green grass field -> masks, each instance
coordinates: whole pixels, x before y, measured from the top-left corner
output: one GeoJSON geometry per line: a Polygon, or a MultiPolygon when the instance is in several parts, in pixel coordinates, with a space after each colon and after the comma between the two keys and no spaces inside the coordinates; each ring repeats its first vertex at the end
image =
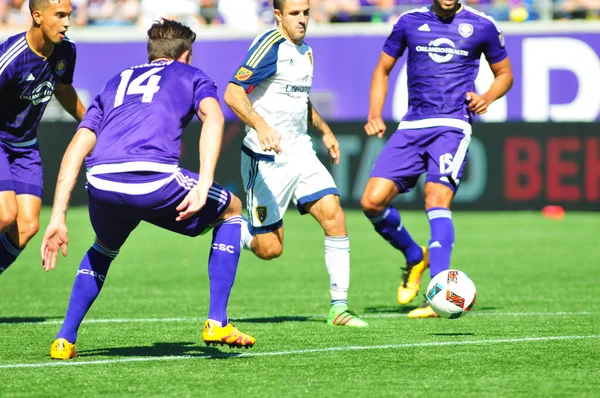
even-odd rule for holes
{"type": "MultiPolygon", "coordinates": [[[[241,396],[280,397],[319,396],[565,397],[597,396],[600,389],[600,306],[599,302],[600,214],[570,212],[563,221],[547,220],[537,213],[454,213],[457,237],[452,266],[468,273],[478,288],[477,303],[471,315],[457,320],[434,319],[408,320],[405,313],[420,303],[416,300],[407,307],[398,306],[395,297],[403,257],[373,231],[371,224],[358,212],[347,212],[352,251],[351,308],[369,320],[370,328],[359,330],[326,327],[325,320],[329,298],[327,273],[324,264],[322,231],[312,219],[287,212],[285,252],[281,258],[267,263],[243,252],[229,308],[237,327],[255,336],[259,343],[249,351],[209,348],[200,340],[201,329],[208,307],[207,259],[209,235],[192,240],[144,224],[134,232],[110,270],[105,287],[82,325],[77,344],[79,357],[69,362],[50,361],[48,352],[65,312],[76,268],[94,239],[85,208],[75,208],[69,213],[70,242],[68,258],[59,258],[58,268],[49,274],[42,271],[38,250],[49,212],[43,211],[42,229],[16,263],[0,277],[1,308],[0,313],[0,396],[241,396]]],[[[404,223],[419,242],[427,242],[429,228],[424,212],[403,213],[404,223]]],[[[421,294],[428,280],[423,280],[421,294]]]]}

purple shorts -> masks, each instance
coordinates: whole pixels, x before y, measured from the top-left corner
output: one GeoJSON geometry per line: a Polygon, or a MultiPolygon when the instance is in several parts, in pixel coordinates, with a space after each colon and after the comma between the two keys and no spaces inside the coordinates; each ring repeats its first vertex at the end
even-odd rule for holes
{"type": "Polygon", "coordinates": [[[371,172],[371,177],[385,178],[394,182],[400,193],[408,192],[413,189],[422,173],[427,172],[426,181],[443,184],[456,192],[464,171],[471,132],[456,127],[439,126],[435,127],[408,129],[399,129],[390,137],[378,157],[371,172]]]}
{"type": "Polygon", "coordinates": [[[157,190],[147,194],[137,195],[98,189],[88,183],[86,187],[89,199],[89,212],[92,225],[99,240],[110,249],[116,250],[121,247],[129,235],[142,220],[165,229],[188,236],[197,236],[204,232],[223,212],[228,207],[231,200],[231,193],[215,182],[209,190],[209,196],[205,205],[200,211],[190,218],[179,222],[175,220],[179,212],[175,209],[184,199],[192,187],[196,185],[198,178],[197,174],[181,168],[174,179],[157,190]]]}
{"type": "Polygon", "coordinates": [[[0,191],[15,191],[16,195],[26,194],[33,195],[41,198],[43,191],[43,175],[42,164],[38,144],[27,147],[14,147],[4,142],[0,141],[0,191]]]}

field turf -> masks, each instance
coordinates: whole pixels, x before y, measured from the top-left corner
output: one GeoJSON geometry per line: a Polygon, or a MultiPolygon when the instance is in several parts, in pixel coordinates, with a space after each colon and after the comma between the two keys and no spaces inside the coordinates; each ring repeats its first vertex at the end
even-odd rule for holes
{"type": "MultiPolygon", "coordinates": [[[[478,286],[477,303],[471,315],[457,320],[434,319],[408,320],[405,313],[419,304],[420,297],[404,308],[398,305],[395,298],[403,257],[373,231],[371,224],[358,212],[347,211],[352,263],[350,307],[369,321],[370,327],[362,330],[326,327],[325,320],[329,302],[328,279],[324,263],[322,230],[309,216],[300,217],[290,209],[285,219],[285,249],[282,257],[267,263],[244,251],[230,302],[230,316],[240,329],[255,336],[259,343],[251,350],[206,347],[199,336],[208,307],[207,259],[210,236],[190,239],[143,224],[134,232],[111,267],[103,290],[81,327],[77,345],[79,357],[69,362],[50,361],[48,352],[65,312],[73,279],[81,258],[94,239],[85,208],[73,208],[68,217],[70,240],[68,258],[59,258],[57,270],[46,274],[41,268],[39,247],[49,212],[44,208],[41,230],[15,264],[0,276],[0,396],[17,397],[74,396],[112,396],[371,397],[441,396],[446,397],[593,397],[600,391],[600,278],[600,214],[591,213],[568,213],[563,221],[545,219],[533,212],[491,213],[454,212],[456,239],[452,266],[466,272],[478,286]]],[[[404,224],[419,242],[426,242],[430,227],[423,212],[404,212],[404,224]]],[[[423,279],[421,294],[430,278],[423,279]]]]}

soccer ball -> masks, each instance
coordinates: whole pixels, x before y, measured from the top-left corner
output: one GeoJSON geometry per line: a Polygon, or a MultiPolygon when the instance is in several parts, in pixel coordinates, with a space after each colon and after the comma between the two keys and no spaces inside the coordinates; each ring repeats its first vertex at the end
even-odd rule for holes
{"type": "Polygon", "coordinates": [[[427,288],[426,299],[433,310],[441,317],[455,319],[467,314],[474,307],[476,296],[476,289],[474,284],[470,278],[463,272],[458,270],[451,269],[440,272],[430,282],[427,288]]]}

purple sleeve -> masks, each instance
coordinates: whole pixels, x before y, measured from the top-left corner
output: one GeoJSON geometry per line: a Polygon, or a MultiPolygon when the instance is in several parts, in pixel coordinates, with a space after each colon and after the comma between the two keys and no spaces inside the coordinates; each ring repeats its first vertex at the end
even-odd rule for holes
{"type": "Polygon", "coordinates": [[[201,101],[206,98],[213,98],[219,101],[219,98],[217,92],[217,87],[213,81],[203,72],[201,70],[197,70],[194,76],[194,108],[196,112],[199,110],[200,104],[201,101]]]}
{"type": "Polygon", "coordinates": [[[405,18],[400,17],[394,26],[392,32],[388,37],[383,47],[383,51],[390,56],[396,59],[400,57],[403,53],[406,47],[405,32],[405,18]]]}
{"type": "Polygon", "coordinates": [[[103,112],[101,99],[101,95],[99,93],[95,98],[91,106],[87,110],[85,115],[83,119],[79,124],[78,128],[87,128],[92,131],[97,135],[101,127],[101,123],[103,119],[103,112]]]}
{"type": "Polygon", "coordinates": [[[76,60],[76,51],[75,44],[71,42],[72,54],[67,64],[66,69],[66,70],[64,74],[61,78],[61,83],[66,84],[72,84],[76,60]]]}
{"type": "Polygon", "coordinates": [[[13,73],[13,69],[11,64],[8,64],[6,68],[0,72],[0,91],[4,90],[9,84],[12,79],[13,73]]]}
{"type": "Polygon", "coordinates": [[[494,64],[503,60],[508,56],[505,48],[504,37],[501,29],[496,26],[495,22],[491,22],[486,24],[484,34],[483,52],[488,60],[489,64],[494,64]]]}

